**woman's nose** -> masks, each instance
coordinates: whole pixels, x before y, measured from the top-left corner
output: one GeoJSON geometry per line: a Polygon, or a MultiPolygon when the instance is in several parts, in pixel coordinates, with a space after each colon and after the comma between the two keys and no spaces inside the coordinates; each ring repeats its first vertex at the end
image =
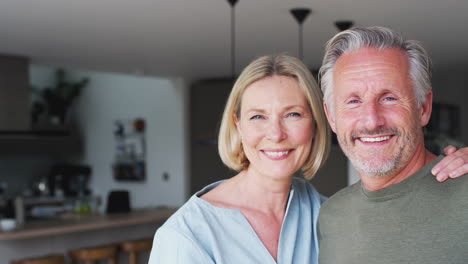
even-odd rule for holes
{"type": "Polygon", "coordinates": [[[286,133],[284,125],[280,119],[275,119],[277,118],[270,120],[269,128],[268,129],[267,134],[268,132],[267,137],[271,140],[275,142],[279,142],[283,140],[287,137],[287,133],[286,133]]]}

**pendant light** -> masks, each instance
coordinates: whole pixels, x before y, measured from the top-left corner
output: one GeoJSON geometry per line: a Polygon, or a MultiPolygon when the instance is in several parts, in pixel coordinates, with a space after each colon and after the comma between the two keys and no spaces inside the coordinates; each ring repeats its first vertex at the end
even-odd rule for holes
{"type": "Polygon", "coordinates": [[[311,12],[311,10],[307,8],[294,8],[290,10],[290,11],[293,16],[297,22],[299,26],[299,30],[298,49],[298,56],[302,61],[303,59],[303,30],[302,25],[305,20],[311,12]]]}
{"type": "Polygon", "coordinates": [[[231,7],[231,75],[233,79],[235,76],[235,5],[237,4],[238,0],[227,0],[231,7]]]}
{"type": "Polygon", "coordinates": [[[340,20],[335,22],[335,26],[341,31],[347,30],[348,29],[352,27],[354,23],[353,21],[349,20],[340,20]]]}

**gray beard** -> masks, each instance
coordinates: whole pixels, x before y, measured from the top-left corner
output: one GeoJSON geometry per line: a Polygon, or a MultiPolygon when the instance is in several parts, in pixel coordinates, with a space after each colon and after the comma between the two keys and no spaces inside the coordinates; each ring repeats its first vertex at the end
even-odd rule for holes
{"type": "MultiPolygon", "coordinates": [[[[396,172],[403,167],[403,162],[407,161],[402,159],[409,159],[410,153],[414,153],[416,146],[415,142],[409,142],[411,141],[409,137],[406,136],[402,138],[402,143],[400,148],[396,154],[390,159],[379,163],[373,162],[369,160],[363,160],[356,157],[345,152],[351,162],[358,172],[367,176],[372,177],[384,177],[392,174],[396,172]],[[407,151],[409,152],[404,155],[404,147],[409,145],[411,147],[407,151]]],[[[398,130],[393,130],[392,132],[397,135],[402,135],[398,130]]],[[[367,132],[369,134],[381,133],[382,129],[373,133],[367,132]]],[[[414,132],[416,133],[417,129],[414,127],[414,132]]]]}
{"type": "Polygon", "coordinates": [[[369,160],[354,159],[350,159],[353,165],[358,171],[358,172],[366,175],[372,177],[384,177],[394,172],[396,169],[402,158],[402,151],[399,151],[392,159],[379,164],[373,164],[369,160]]]}

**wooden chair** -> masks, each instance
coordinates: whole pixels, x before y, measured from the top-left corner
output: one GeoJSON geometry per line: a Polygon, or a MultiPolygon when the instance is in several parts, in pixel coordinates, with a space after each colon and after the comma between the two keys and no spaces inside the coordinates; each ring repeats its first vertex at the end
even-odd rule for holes
{"type": "Polygon", "coordinates": [[[120,250],[129,254],[129,264],[138,264],[138,254],[141,252],[146,251],[150,251],[152,247],[152,238],[148,238],[144,239],[130,241],[126,241],[119,244],[119,246],[120,250]]]}
{"type": "Polygon", "coordinates": [[[108,246],[97,247],[91,248],[85,248],[73,250],[69,251],[69,255],[73,263],[77,263],[79,261],[83,262],[86,264],[91,264],[97,261],[107,260],[106,261],[107,264],[117,264],[117,254],[118,248],[114,245],[110,245],[108,246]]]}
{"type": "Polygon", "coordinates": [[[11,261],[11,264],[65,264],[65,259],[63,255],[57,255],[53,254],[55,255],[50,255],[39,257],[16,260],[11,261]]]}

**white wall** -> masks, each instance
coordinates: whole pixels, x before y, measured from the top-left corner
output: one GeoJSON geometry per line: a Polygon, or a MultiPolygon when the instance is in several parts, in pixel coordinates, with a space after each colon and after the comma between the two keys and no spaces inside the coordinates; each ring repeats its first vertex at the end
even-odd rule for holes
{"type": "MultiPolygon", "coordinates": [[[[188,175],[187,142],[187,124],[186,120],[187,92],[186,86],[182,79],[170,79],[74,70],[66,69],[71,79],[76,80],[83,77],[88,77],[91,81],[74,104],[72,114],[77,123],[84,142],[84,155],[80,161],[92,166],[92,189],[95,194],[101,195],[105,199],[109,191],[115,189],[125,189],[130,191],[132,207],[136,208],[161,205],[180,206],[186,199],[188,175]],[[114,151],[113,122],[118,119],[130,119],[141,117],[146,120],[147,168],[147,182],[118,182],[113,179],[112,172],[112,165],[114,157],[114,151]],[[163,181],[162,176],[166,171],[170,176],[168,181],[163,181]]],[[[31,84],[42,87],[52,84],[55,68],[41,65],[33,65],[30,69],[31,84]]]]}

